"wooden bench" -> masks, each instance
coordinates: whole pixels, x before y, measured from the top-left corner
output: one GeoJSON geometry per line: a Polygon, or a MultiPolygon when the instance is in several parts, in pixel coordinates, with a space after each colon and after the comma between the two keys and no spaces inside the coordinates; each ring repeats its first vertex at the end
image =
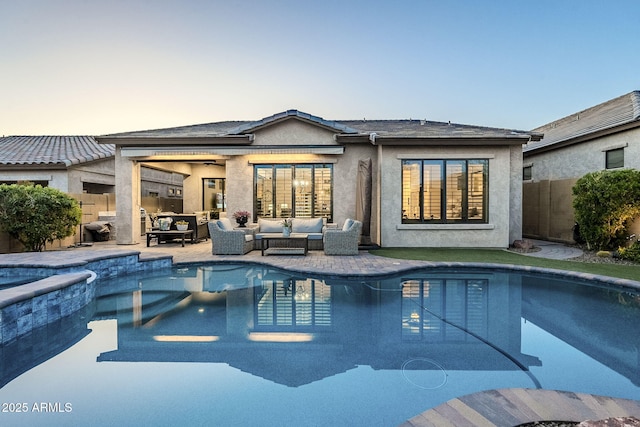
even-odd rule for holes
{"type": "Polygon", "coordinates": [[[188,234],[193,245],[194,241],[194,234],[193,230],[189,229],[184,231],[176,230],[170,230],[164,231],[158,230],[154,230],[146,232],[147,242],[147,247],[150,247],[150,242],[153,237],[156,237],[159,245],[160,242],[160,236],[166,236],[181,237],[182,248],[185,246],[185,239],[188,234]]]}

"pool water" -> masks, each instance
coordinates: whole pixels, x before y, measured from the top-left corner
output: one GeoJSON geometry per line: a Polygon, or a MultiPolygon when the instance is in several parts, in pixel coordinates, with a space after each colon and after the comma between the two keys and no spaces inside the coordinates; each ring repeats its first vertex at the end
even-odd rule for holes
{"type": "Polygon", "coordinates": [[[2,348],[0,425],[87,425],[110,426],[134,425],[299,426],[395,426],[426,410],[456,397],[484,390],[516,387],[566,390],[640,400],[640,295],[632,290],[564,280],[557,277],[484,270],[418,270],[391,277],[353,281],[312,275],[292,275],[280,270],[254,265],[214,264],[175,268],[170,271],[99,281],[96,301],[83,311],[2,348]]]}

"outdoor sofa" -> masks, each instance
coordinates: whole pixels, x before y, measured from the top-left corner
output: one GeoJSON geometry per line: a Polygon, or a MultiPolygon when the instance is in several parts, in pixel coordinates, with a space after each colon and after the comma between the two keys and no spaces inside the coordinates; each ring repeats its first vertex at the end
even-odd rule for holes
{"type": "MultiPolygon", "coordinates": [[[[292,226],[291,233],[304,233],[308,235],[308,250],[323,250],[323,237],[325,232],[336,224],[327,224],[326,218],[320,217],[314,218],[291,218],[292,226]]],[[[282,234],[283,230],[283,219],[267,219],[259,218],[257,224],[250,225],[255,231],[255,248],[260,250],[262,243],[262,238],[282,234]]]]}

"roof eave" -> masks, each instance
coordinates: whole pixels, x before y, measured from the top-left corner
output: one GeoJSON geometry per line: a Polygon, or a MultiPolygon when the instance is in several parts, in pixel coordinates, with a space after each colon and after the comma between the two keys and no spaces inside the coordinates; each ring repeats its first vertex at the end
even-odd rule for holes
{"type": "Polygon", "coordinates": [[[11,163],[0,163],[4,171],[20,170],[31,169],[56,170],[66,170],[70,166],[63,162],[53,163],[48,163],[18,162],[11,163]]]}
{"type": "Polygon", "coordinates": [[[233,135],[213,137],[144,137],[126,136],[122,137],[114,136],[101,136],[95,138],[98,143],[103,144],[113,144],[121,146],[162,146],[185,145],[250,145],[254,140],[254,134],[244,134],[242,135],[233,135]]]}
{"type": "Polygon", "coordinates": [[[492,146],[515,145],[522,145],[533,139],[534,135],[521,135],[510,137],[449,137],[445,136],[437,137],[412,137],[384,136],[376,135],[374,139],[367,135],[345,135],[341,134],[336,136],[336,141],[340,143],[372,143],[376,145],[404,145],[413,146],[417,145],[428,146],[456,145],[461,146],[492,146]]]}

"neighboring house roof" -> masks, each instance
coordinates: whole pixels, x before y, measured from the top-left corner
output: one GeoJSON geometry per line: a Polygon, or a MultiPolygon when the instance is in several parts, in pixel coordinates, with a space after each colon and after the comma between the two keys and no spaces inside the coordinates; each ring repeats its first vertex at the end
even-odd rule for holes
{"type": "Polygon", "coordinates": [[[0,138],[0,165],[9,166],[29,165],[36,166],[55,166],[66,167],[113,157],[115,153],[115,146],[111,144],[100,144],[91,136],[10,136],[0,138]]]}
{"type": "Polygon", "coordinates": [[[640,91],[634,91],[624,95],[534,129],[533,132],[544,133],[544,138],[538,142],[532,143],[525,147],[524,153],[546,151],[586,141],[640,126],[640,91]]]}
{"type": "MultiPolygon", "coordinates": [[[[543,136],[535,132],[475,126],[410,119],[394,120],[328,120],[292,109],[255,121],[230,121],[172,128],[113,134],[97,138],[109,142],[118,140],[125,141],[138,138],[178,139],[187,138],[214,138],[246,136],[260,129],[285,120],[296,119],[325,128],[336,133],[340,142],[352,142],[373,140],[380,138],[392,140],[403,139],[447,139],[451,140],[474,139],[482,140],[499,139],[514,139],[521,143],[523,139],[538,140],[543,136]]],[[[241,143],[240,139],[236,140],[241,143]]]]}

